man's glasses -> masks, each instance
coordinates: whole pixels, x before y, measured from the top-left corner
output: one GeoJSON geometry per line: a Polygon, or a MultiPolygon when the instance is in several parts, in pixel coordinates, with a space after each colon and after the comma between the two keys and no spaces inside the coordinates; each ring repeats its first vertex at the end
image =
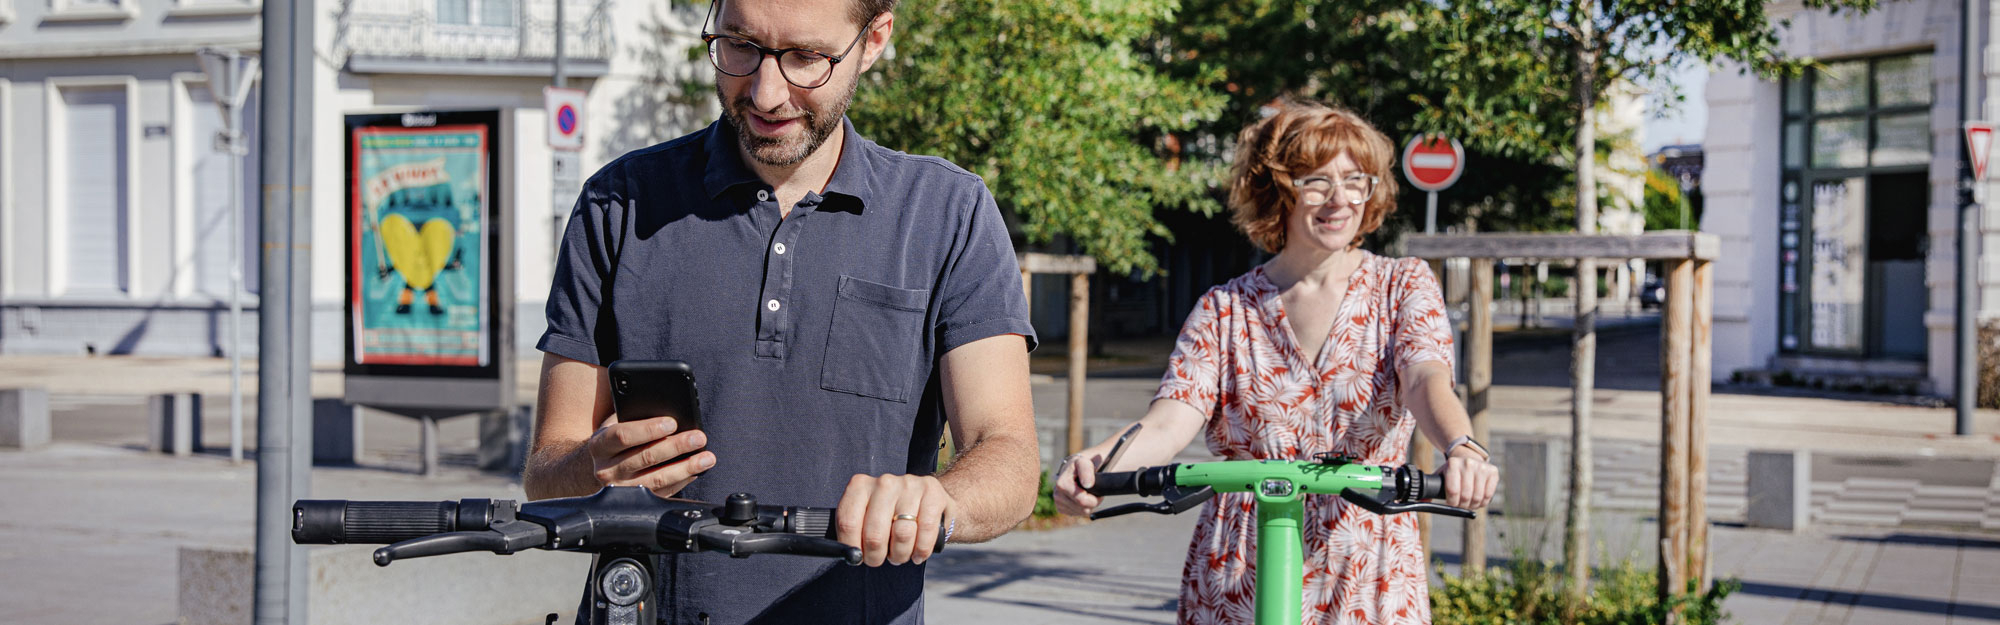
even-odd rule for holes
{"type": "Polygon", "coordinates": [[[1293,180],[1293,186],[1300,191],[1300,199],[1305,205],[1312,206],[1324,205],[1338,196],[1351,205],[1361,205],[1370,198],[1379,181],[1378,176],[1355,173],[1336,179],[1323,176],[1310,176],[1293,180]]]}
{"type": "Polygon", "coordinates": [[[701,37],[707,47],[711,62],[717,70],[727,75],[737,77],[749,76],[758,70],[765,56],[777,56],[779,71],[788,83],[803,89],[813,89],[826,84],[832,75],[834,66],[843,60],[872,28],[874,21],[879,14],[868,19],[867,24],[844,51],[838,55],[830,55],[804,48],[779,49],[769,48],[740,37],[705,32],[701,37]]]}

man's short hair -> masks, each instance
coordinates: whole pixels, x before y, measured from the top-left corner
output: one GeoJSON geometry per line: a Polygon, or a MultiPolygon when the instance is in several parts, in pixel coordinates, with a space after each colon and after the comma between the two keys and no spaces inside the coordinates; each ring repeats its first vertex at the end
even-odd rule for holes
{"type": "Polygon", "coordinates": [[[1286,220],[1297,201],[1293,179],[1309,174],[1346,152],[1362,172],[1380,178],[1363,209],[1361,222],[1350,247],[1358,246],[1366,235],[1376,230],[1396,207],[1398,188],[1391,166],[1395,151],[1390,140],[1370,123],[1351,111],[1311,101],[1286,100],[1277,113],[1249,125],[1239,134],[1231,170],[1228,202],[1234,223],[1252,242],[1268,252],[1277,253],[1286,246],[1286,220]]]}
{"type": "Polygon", "coordinates": [[[864,27],[868,25],[870,19],[893,10],[897,4],[899,0],[852,0],[851,15],[855,23],[864,27]]]}

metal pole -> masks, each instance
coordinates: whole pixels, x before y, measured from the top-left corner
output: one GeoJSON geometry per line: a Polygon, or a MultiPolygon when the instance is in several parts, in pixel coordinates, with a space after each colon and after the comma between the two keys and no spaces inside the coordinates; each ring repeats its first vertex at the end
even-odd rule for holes
{"type": "MultiPolygon", "coordinates": [[[[555,33],[553,86],[557,88],[567,88],[566,48],[565,43],[566,25],[565,0],[555,0],[555,33]]],[[[567,214],[565,198],[573,202],[575,198],[567,195],[568,189],[556,188],[552,200],[551,223],[552,253],[560,254],[567,214]]],[[[552,166],[551,187],[555,187],[567,179],[563,170],[567,156],[560,150],[556,150],[552,156],[552,166]]],[[[545,113],[553,117],[558,111],[550,110],[545,113]]]]}
{"type": "Polygon", "coordinates": [[[1436,230],[1437,196],[1437,192],[1433,191],[1427,193],[1427,205],[1425,227],[1425,234],[1435,234],[1436,230]]]}
{"type": "MultiPolygon", "coordinates": [[[[1977,327],[1975,322],[1978,284],[1976,255],[1979,206],[1976,202],[1970,150],[1965,140],[1959,140],[1960,154],[1958,173],[1959,202],[1959,223],[1956,252],[1957,272],[1955,328],[1956,400],[1955,434],[1963,436],[1972,434],[1974,410],[1977,399],[1977,327]]],[[[1977,30],[1974,15],[1975,0],[1961,0],[1961,39],[1959,49],[1961,59],[1959,125],[1962,133],[1968,120],[1975,119],[1973,111],[1977,103],[1974,87],[1979,77],[1976,71],[1978,55],[1972,54],[1977,30]]]]}
{"type": "Polygon", "coordinates": [[[311,414],[306,345],[310,337],[310,196],[314,19],[309,3],[265,2],[262,11],[262,43],[267,74],[262,86],[260,190],[262,194],[260,342],[258,490],[253,618],[259,625],[306,622],[306,552],[289,540],[291,501],[308,496],[311,428],[294,426],[294,420],[311,414]]]}
{"type": "Polygon", "coordinates": [[[241,109],[231,102],[227,111],[230,122],[230,174],[229,233],[230,290],[229,305],[230,357],[230,409],[231,459],[233,463],[242,463],[243,457],[242,367],[241,298],[243,289],[242,252],[243,244],[241,170],[243,162],[243,134],[241,130],[241,109]]]}

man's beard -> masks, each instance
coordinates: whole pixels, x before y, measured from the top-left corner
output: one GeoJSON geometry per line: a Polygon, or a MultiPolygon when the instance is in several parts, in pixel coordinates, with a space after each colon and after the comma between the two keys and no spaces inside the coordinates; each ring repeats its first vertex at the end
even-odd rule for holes
{"type": "Polygon", "coordinates": [[[724,101],[720,89],[716,90],[716,97],[726,119],[735,127],[739,142],[753,159],[762,164],[775,167],[788,167],[796,165],[813,153],[835,132],[840,130],[845,111],[849,108],[858,80],[849,83],[843,94],[828,110],[818,111],[806,108],[801,117],[807,128],[805,136],[788,139],[777,139],[757,135],[750,130],[747,118],[756,107],[748,95],[738,96],[732,105],[724,101]]]}

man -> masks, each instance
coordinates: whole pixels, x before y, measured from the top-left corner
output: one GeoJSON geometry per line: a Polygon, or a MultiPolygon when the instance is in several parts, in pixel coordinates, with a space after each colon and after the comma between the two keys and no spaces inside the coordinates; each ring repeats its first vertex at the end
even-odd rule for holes
{"type": "Polygon", "coordinates": [[[895,23],[892,0],[729,0],[712,13],[707,39],[724,118],[699,132],[619,158],[590,179],[569,221],[548,306],[539,419],[525,485],[531,498],[586,495],[605,485],[641,485],[660,495],[719,502],[731,492],[750,492],[769,504],[837,506],[838,539],[863,549],[866,568],[786,555],[736,559],[707,554],[662,557],[658,594],[663,620],[678,623],[921,623],[923,563],[941,532],[954,542],[986,541],[1014,527],[1031,511],[1039,472],[1026,363],[1034,342],[1012,248],[994,201],[980,179],[940,159],[901,154],[862,139],[843,117],[860,77],[886,49],[895,23]],[[676,359],[691,363],[700,386],[704,431],[670,432],[667,418],[619,423],[612,413],[606,365],[620,359],[676,359]],[[944,426],[959,450],[951,468],[933,476],[944,426]],[[692,450],[686,461],[657,465],[692,450]]]}

